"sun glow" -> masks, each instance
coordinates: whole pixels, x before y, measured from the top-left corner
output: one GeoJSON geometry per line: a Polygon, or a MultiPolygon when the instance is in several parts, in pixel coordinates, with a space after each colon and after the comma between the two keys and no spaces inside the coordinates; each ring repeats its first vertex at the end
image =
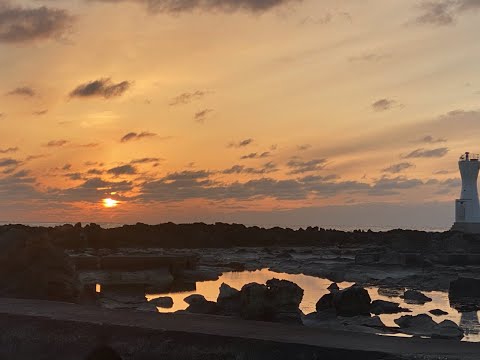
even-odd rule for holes
{"type": "Polygon", "coordinates": [[[107,198],[102,200],[103,204],[104,207],[109,208],[116,207],[118,205],[118,201],[110,198],[107,198]]]}

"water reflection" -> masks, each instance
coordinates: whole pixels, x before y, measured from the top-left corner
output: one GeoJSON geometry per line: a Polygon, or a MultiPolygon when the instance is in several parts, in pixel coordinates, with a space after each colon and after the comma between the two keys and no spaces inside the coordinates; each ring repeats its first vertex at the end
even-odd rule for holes
{"type": "MultiPolygon", "coordinates": [[[[263,284],[268,280],[274,278],[292,281],[301,287],[304,291],[304,296],[300,308],[306,314],[314,312],[316,303],[320,297],[328,292],[327,287],[331,284],[331,280],[298,274],[277,273],[266,269],[256,271],[232,272],[224,273],[218,280],[212,281],[196,282],[196,290],[180,292],[174,292],[166,294],[145,294],[148,300],[162,296],[171,296],[175,305],[170,309],[157,309],[161,312],[173,312],[186,309],[188,305],[182,299],[192,294],[202,294],[207,300],[216,301],[219,293],[220,284],[225,283],[237,289],[241,289],[247,283],[255,282],[263,284]]],[[[388,326],[396,327],[394,320],[403,315],[429,314],[437,322],[449,319],[460,325],[464,329],[466,334],[464,340],[471,341],[480,341],[480,329],[478,312],[471,312],[461,313],[450,306],[448,293],[437,291],[424,293],[433,300],[422,305],[408,304],[399,296],[404,292],[383,291],[371,286],[368,290],[372,300],[382,300],[398,302],[402,308],[411,309],[412,313],[388,314],[380,315],[381,320],[388,326]],[[449,314],[439,316],[433,316],[428,312],[435,309],[441,309],[449,314]]],[[[343,282],[338,284],[341,289],[352,285],[353,283],[343,282]]]]}

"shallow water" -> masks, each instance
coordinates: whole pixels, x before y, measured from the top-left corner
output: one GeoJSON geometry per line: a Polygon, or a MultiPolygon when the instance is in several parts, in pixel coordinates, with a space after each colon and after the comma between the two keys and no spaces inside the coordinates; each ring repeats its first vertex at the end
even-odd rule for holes
{"type": "MultiPolygon", "coordinates": [[[[170,309],[157,308],[161,312],[173,312],[186,309],[189,305],[182,300],[192,294],[201,294],[209,301],[216,301],[219,294],[220,284],[225,283],[237,289],[241,289],[245,284],[255,282],[263,284],[268,280],[274,278],[292,281],[301,287],[304,291],[304,296],[299,308],[306,314],[314,312],[316,303],[321,296],[328,293],[327,287],[331,284],[331,280],[299,274],[290,274],[273,272],[267,269],[254,271],[232,272],[226,272],[217,280],[211,281],[197,282],[195,291],[181,292],[165,294],[146,294],[148,300],[163,296],[171,296],[175,305],[170,309]]],[[[471,341],[480,342],[479,312],[460,313],[449,306],[448,293],[436,291],[432,292],[423,292],[433,300],[423,305],[406,304],[400,297],[388,297],[379,294],[376,287],[367,288],[372,300],[385,300],[400,303],[403,308],[411,309],[411,313],[390,314],[380,315],[381,320],[388,326],[396,327],[394,320],[404,315],[415,315],[425,313],[429,314],[437,322],[449,319],[460,325],[467,332],[463,341],[471,341]],[[449,313],[448,315],[440,316],[433,316],[427,312],[434,309],[440,309],[449,313]]],[[[352,285],[352,283],[344,282],[338,284],[341,289],[352,285]]]]}

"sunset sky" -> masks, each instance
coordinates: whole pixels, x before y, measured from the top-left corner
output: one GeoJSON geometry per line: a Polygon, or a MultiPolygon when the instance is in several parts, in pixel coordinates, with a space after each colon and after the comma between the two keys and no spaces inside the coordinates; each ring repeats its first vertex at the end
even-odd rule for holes
{"type": "Polygon", "coordinates": [[[20,222],[57,221],[91,221],[112,223],[222,221],[266,225],[296,226],[448,228],[453,221],[454,201],[461,189],[456,160],[465,151],[480,152],[480,45],[480,0],[362,0],[0,0],[0,172],[0,220],[20,222]]]}

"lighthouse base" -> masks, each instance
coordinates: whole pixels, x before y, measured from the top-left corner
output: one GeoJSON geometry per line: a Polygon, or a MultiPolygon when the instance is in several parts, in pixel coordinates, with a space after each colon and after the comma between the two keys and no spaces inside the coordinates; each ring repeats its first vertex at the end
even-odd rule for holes
{"type": "Polygon", "coordinates": [[[452,227],[450,231],[459,231],[465,233],[476,234],[480,234],[480,223],[464,222],[455,222],[452,227]]]}

